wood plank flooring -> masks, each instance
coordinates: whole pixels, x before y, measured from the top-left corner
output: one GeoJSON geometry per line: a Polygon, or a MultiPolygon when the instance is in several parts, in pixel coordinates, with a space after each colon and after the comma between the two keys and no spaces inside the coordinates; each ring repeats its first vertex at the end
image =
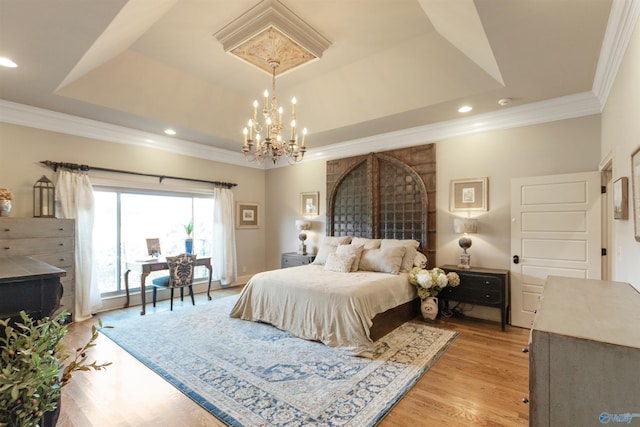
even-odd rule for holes
{"type": "MultiPolygon", "coordinates": [[[[527,355],[521,352],[528,342],[528,330],[509,326],[502,333],[498,323],[466,318],[453,318],[434,321],[433,326],[459,331],[459,336],[441,357],[380,423],[380,427],[449,426],[528,426],[528,406],[520,400],[528,394],[528,368],[527,355]]],[[[76,373],[70,383],[62,391],[62,408],[57,427],[122,427],[225,426],[221,422],[103,335],[88,356],[100,362],[110,361],[114,364],[105,371],[76,373]]],[[[96,323],[96,319],[71,324],[64,343],[71,349],[84,342],[90,335],[91,325],[96,323]]],[[[161,301],[155,309],[148,303],[146,315],[153,315],[154,311],[169,310],[169,301],[161,301]]],[[[239,292],[241,287],[212,292],[212,298],[218,298],[239,292]]],[[[118,311],[124,316],[139,316],[140,306],[118,311]]],[[[206,296],[198,293],[195,304],[207,304],[206,296]]],[[[179,310],[182,304],[192,304],[186,297],[184,303],[174,300],[174,310],[179,310]]]]}

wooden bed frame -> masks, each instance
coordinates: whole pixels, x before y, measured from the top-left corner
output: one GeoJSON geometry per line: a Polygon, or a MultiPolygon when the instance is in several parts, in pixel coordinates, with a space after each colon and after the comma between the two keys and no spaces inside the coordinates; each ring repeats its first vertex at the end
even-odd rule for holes
{"type": "Polygon", "coordinates": [[[377,315],[373,318],[373,324],[370,329],[370,338],[374,341],[376,341],[384,336],[404,323],[417,317],[420,311],[420,298],[415,298],[415,299],[406,303],[386,311],[377,315]]]}

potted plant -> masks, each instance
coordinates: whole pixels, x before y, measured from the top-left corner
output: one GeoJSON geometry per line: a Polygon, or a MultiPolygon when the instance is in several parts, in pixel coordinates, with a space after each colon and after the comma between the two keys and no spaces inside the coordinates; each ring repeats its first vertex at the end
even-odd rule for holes
{"type": "Polygon", "coordinates": [[[99,327],[92,326],[92,336],[85,345],[75,350],[75,354],[66,351],[61,342],[67,331],[65,321],[67,313],[63,312],[53,318],[45,318],[35,321],[23,311],[20,314],[22,321],[14,324],[8,319],[0,320],[0,426],[10,426],[29,427],[39,425],[43,427],[55,426],[60,408],[61,388],[69,382],[74,372],[79,371],[102,370],[112,363],[97,364],[95,361],[88,363],[86,351],[95,345],[99,330],[104,328],[99,320],[99,327]]]}
{"type": "Polygon", "coordinates": [[[192,253],[193,249],[193,243],[192,234],[194,225],[192,220],[187,224],[183,225],[187,237],[185,240],[185,252],[188,253],[192,253]]]}

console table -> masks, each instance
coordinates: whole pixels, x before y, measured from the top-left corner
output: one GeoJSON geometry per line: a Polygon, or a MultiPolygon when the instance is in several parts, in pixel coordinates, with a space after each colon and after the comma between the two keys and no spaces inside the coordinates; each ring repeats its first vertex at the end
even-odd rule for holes
{"type": "MultiPolygon", "coordinates": [[[[128,307],[130,302],[128,277],[131,270],[139,271],[141,274],[141,298],[142,306],[141,315],[145,315],[146,311],[146,296],[145,281],[147,276],[154,271],[168,270],[169,268],[165,259],[160,258],[152,260],[132,261],[126,261],[126,270],[124,274],[125,283],[126,299],[124,307],[128,307]]],[[[211,300],[210,292],[212,277],[211,257],[204,257],[202,258],[196,258],[196,266],[205,266],[209,272],[207,295],[208,299],[211,300]]]]}
{"type": "Polygon", "coordinates": [[[7,256],[0,258],[0,318],[5,319],[9,317],[11,322],[20,321],[20,311],[25,311],[32,319],[37,320],[51,316],[58,307],[63,290],[60,278],[66,275],[66,271],[27,256],[7,256]]]}
{"type": "Polygon", "coordinates": [[[501,328],[503,332],[508,321],[508,313],[510,301],[510,276],[508,270],[473,267],[469,269],[465,269],[452,265],[444,265],[440,267],[446,272],[456,272],[460,277],[460,285],[456,287],[446,287],[438,296],[448,304],[448,300],[453,300],[458,302],[499,308],[501,311],[501,328]]]}

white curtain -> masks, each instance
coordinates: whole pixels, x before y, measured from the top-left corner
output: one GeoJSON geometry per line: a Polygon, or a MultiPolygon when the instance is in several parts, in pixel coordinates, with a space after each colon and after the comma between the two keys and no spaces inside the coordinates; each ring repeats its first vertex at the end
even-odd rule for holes
{"type": "Polygon", "coordinates": [[[76,224],[75,243],[75,312],[74,316],[76,321],[84,320],[88,318],[100,308],[102,304],[98,284],[94,270],[92,237],[93,231],[95,210],[92,185],[86,172],[79,172],[60,169],[57,174],[56,191],[56,197],[59,203],[59,217],[64,218],[75,219],[76,224]]]}
{"type": "Polygon", "coordinates": [[[232,284],[236,280],[237,276],[236,248],[235,241],[234,214],[234,198],[231,190],[223,188],[214,188],[213,238],[212,258],[213,276],[213,280],[219,280],[222,286],[232,284]]]}

